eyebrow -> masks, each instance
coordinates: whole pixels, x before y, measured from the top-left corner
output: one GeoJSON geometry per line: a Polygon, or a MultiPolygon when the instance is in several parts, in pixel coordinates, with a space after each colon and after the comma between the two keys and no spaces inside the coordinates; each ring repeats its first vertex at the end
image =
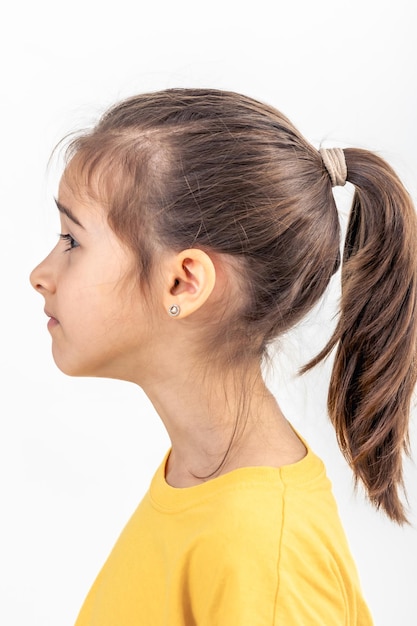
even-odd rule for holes
{"type": "Polygon", "coordinates": [[[79,221],[68,207],[66,207],[55,198],[54,199],[54,200],[59,211],[64,214],[72,221],[79,226],[84,229],[83,225],[79,221]]]}

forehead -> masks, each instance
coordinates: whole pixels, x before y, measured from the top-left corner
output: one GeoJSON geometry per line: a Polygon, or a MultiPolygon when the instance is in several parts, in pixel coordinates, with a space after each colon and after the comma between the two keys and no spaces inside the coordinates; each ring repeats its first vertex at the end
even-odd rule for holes
{"type": "Polygon", "coordinates": [[[114,202],[128,182],[130,170],[125,167],[125,160],[120,152],[115,151],[114,146],[108,145],[108,141],[95,141],[87,137],[84,143],[78,146],[73,153],[67,153],[67,163],[62,178],[75,196],[82,200],[93,200],[109,211],[114,202]]]}
{"type": "Polygon", "coordinates": [[[60,217],[83,230],[92,233],[102,233],[111,230],[108,220],[108,213],[106,209],[96,196],[90,192],[89,188],[82,186],[77,179],[72,176],[65,170],[59,183],[58,196],[55,200],[58,209],[60,213],[60,217]]]}
{"type": "Polygon", "coordinates": [[[66,203],[71,203],[72,206],[78,205],[79,210],[98,213],[107,217],[109,212],[109,204],[104,183],[106,177],[99,162],[94,163],[90,163],[82,153],[76,153],[67,164],[62,174],[59,185],[58,192],[58,202],[71,209],[66,203]]]}
{"type": "Polygon", "coordinates": [[[80,203],[89,203],[93,202],[101,205],[103,198],[100,197],[98,174],[96,170],[92,171],[82,158],[82,155],[75,155],[66,166],[62,174],[59,185],[59,195],[71,196],[80,203]]]}

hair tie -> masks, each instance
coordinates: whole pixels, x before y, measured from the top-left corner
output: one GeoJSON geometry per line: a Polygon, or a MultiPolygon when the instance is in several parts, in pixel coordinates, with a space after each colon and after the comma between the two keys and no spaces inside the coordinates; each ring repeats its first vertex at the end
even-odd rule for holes
{"type": "Polygon", "coordinates": [[[320,148],[319,151],[326,169],[331,179],[332,187],[345,185],[347,178],[347,167],[343,149],[339,148],[320,148]]]}

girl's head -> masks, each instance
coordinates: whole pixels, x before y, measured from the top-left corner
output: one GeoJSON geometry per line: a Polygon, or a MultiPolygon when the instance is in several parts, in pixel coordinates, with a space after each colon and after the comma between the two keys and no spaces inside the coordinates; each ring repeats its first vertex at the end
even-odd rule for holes
{"type": "MultiPolygon", "coordinates": [[[[319,152],[302,137],[287,118],[271,107],[239,94],[212,90],[175,89],[132,97],[109,110],[93,130],[71,141],[62,184],[76,199],[99,208],[117,239],[133,256],[136,292],[153,308],[164,261],[169,255],[183,259],[183,277],[188,272],[186,250],[199,257],[212,280],[196,311],[181,311],[177,322],[185,315],[199,355],[219,369],[240,366],[260,360],[272,340],[295,325],[320,298],[339,264],[339,222],[328,172],[319,152]]],[[[346,149],[347,179],[356,189],[343,253],[341,313],[339,323],[327,346],[307,368],[322,360],[337,346],[329,396],[329,410],[341,447],[354,472],[364,484],[371,500],[399,522],[405,518],[397,493],[402,481],[401,454],[406,446],[410,400],[416,377],[416,216],[407,193],[391,168],[380,158],[365,150],[346,149]]],[[[172,275],[172,304],[181,304],[181,276],[172,275]]],[[[35,273],[32,281],[38,289],[40,284],[35,273]]]]}
{"type": "Polygon", "coordinates": [[[69,149],[69,163],[64,178],[72,188],[86,190],[107,209],[110,227],[134,252],[139,285],[148,295],[152,295],[152,284],[163,252],[200,248],[226,269],[229,283],[221,304],[211,311],[212,324],[205,324],[201,339],[202,350],[235,363],[237,359],[260,358],[270,341],[297,323],[321,296],[338,265],[339,253],[339,223],[327,172],[319,154],[281,113],[249,98],[234,93],[200,90],[172,90],[133,97],[111,109],[91,132],[73,141],[69,149]]]}

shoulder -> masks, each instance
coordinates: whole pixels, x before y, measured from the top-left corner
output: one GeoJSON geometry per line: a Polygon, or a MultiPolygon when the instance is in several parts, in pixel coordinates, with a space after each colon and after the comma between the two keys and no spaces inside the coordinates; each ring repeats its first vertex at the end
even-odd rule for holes
{"type": "Polygon", "coordinates": [[[269,527],[274,530],[281,524],[283,512],[285,495],[285,489],[279,470],[274,468],[260,467],[247,468],[246,467],[234,471],[222,477],[224,481],[219,481],[208,498],[200,503],[199,508],[208,512],[210,510],[210,523],[212,527],[229,528],[231,533],[243,534],[262,529],[265,533],[269,527]]]}
{"type": "Polygon", "coordinates": [[[198,508],[188,512],[194,519],[193,527],[194,537],[188,548],[184,573],[198,624],[229,624],[238,623],[244,625],[273,623],[273,616],[279,580],[279,558],[282,527],[282,492],[270,484],[266,487],[261,484],[255,485],[251,480],[250,484],[244,482],[220,491],[213,497],[201,502],[198,508]]]}

